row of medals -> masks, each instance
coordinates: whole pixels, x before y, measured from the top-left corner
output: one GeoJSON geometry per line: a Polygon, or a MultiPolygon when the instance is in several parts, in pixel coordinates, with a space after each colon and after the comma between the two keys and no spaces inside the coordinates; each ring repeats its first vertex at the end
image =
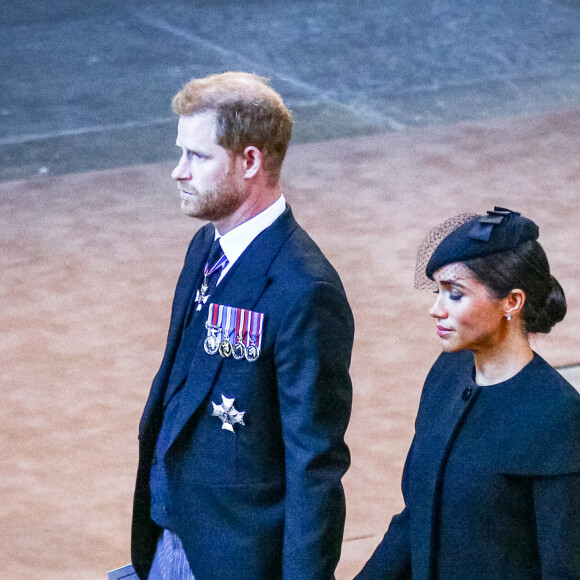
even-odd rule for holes
{"type": "Polygon", "coordinates": [[[204,342],[204,349],[207,354],[212,355],[219,353],[222,357],[227,358],[231,356],[237,360],[245,359],[250,362],[254,362],[258,358],[260,353],[258,348],[253,342],[247,346],[243,344],[241,336],[234,345],[227,337],[221,340],[216,335],[221,332],[221,328],[210,324],[206,322],[206,327],[208,330],[208,335],[204,342]]]}

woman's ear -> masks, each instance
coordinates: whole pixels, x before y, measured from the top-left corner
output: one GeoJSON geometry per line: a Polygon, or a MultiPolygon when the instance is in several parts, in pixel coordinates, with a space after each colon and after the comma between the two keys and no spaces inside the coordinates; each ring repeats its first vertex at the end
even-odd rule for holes
{"type": "Polygon", "coordinates": [[[524,291],[520,289],[513,289],[504,300],[505,302],[505,313],[507,318],[508,315],[512,318],[521,312],[525,304],[526,300],[526,296],[524,291]]]}
{"type": "Polygon", "coordinates": [[[244,161],[244,178],[250,178],[254,177],[262,166],[262,153],[257,147],[253,146],[249,146],[245,148],[243,153],[244,161]]]}

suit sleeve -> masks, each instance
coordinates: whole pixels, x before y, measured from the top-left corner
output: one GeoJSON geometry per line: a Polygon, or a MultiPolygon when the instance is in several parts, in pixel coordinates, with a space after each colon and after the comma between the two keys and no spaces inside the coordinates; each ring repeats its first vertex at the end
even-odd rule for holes
{"type": "MultiPolygon", "coordinates": [[[[400,514],[394,516],[385,535],[373,554],[355,580],[411,580],[410,520],[410,513],[408,505],[400,514]]],[[[413,451],[413,444],[407,457],[401,486],[406,503],[408,498],[408,487],[409,459],[413,451]]]]}
{"type": "Polygon", "coordinates": [[[339,559],[344,528],[345,502],[341,479],[350,464],[350,455],[343,438],[351,413],[352,392],[349,370],[354,330],[352,315],[343,291],[332,284],[319,282],[307,293],[296,296],[285,317],[275,346],[275,356],[286,463],[286,499],[283,562],[283,575],[284,579],[319,580],[332,580],[339,559]]]}
{"type": "Polygon", "coordinates": [[[542,572],[542,578],[546,580],[570,580],[580,578],[580,472],[570,474],[539,477],[534,480],[534,500],[539,549],[542,572]]]}

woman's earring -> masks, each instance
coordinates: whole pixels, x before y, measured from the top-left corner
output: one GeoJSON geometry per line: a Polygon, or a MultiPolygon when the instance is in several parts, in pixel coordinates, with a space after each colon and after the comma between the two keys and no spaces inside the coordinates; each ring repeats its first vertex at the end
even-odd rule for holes
{"type": "Polygon", "coordinates": [[[508,322],[511,321],[511,315],[509,312],[506,316],[506,318],[508,322]]]}

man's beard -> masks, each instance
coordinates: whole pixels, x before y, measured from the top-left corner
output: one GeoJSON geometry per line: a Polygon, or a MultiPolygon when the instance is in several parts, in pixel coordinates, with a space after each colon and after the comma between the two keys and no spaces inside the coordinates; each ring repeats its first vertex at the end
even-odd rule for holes
{"type": "Polygon", "coordinates": [[[181,209],[185,215],[203,220],[214,222],[218,222],[232,215],[242,204],[246,198],[245,191],[243,187],[236,183],[234,178],[228,171],[222,182],[201,194],[196,190],[192,191],[193,199],[182,199],[181,204],[181,209]]]}

